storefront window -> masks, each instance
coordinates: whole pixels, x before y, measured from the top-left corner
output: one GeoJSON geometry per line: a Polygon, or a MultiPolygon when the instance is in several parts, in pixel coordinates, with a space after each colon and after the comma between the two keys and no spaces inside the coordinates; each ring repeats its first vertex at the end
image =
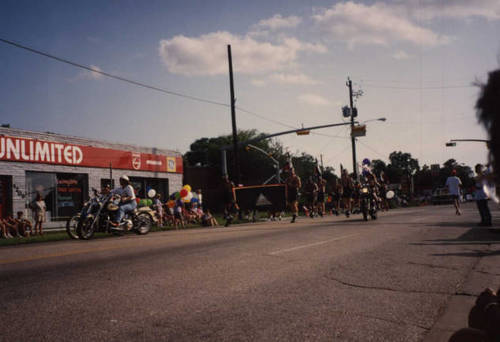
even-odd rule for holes
{"type": "Polygon", "coordinates": [[[47,220],[55,221],[64,220],[73,215],[81,209],[88,195],[88,178],[86,174],[57,173],[31,172],[26,172],[26,186],[31,206],[36,199],[37,194],[41,194],[46,204],[47,210],[47,220]]]}
{"type": "Polygon", "coordinates": [[[139,177],[130,177],[131,184],[134,188],[137,197],[142,198],[147,198],[147,193],[150,189],[154,189],[157,193],[161,194],[162,201],[168,198],[169,190],[169,186],[168,179],[147,178],[139,177]]]}

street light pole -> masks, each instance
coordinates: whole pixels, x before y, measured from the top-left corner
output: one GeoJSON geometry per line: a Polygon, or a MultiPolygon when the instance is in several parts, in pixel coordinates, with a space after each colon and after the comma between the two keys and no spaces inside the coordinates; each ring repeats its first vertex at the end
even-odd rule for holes
{"type": "MultiPolygon", "coordinates": [[[[354,125],[354,114],[353,97],[352,86],[352,82],[348,76],[348,80],[346,84],[349,89],[350,106],[351,126],[351,133],[354,125]]],[[[358,178],[357,166],[356,157],[356,145],[355,147],[356,142],[355,137],[351,134],[352,150],[353,166],[353,170],[354,176],[357,181],[358,178]]]]}
{"type": "Polygon", "coordinates": [[[233,178],[237,186],[240,184],[240,171],[238,151],[238,142],[236,122],[235,105],[236,100],[235,97],[234,92],[233,71],[232,62],[231,45],[227,45],[228,55],[229,68],[230,88],[231,113],[232,123],[233,152],[234,166],[234,171],[233,178]]]}

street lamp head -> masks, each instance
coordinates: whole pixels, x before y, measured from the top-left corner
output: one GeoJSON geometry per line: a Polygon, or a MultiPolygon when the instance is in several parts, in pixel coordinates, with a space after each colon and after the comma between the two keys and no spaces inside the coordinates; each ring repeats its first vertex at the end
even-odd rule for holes
{"type": "Polygon", "coordinates": [[[446,143],[446,146],[448,147],[452,147],[456,146],[456,143],[454,142],[450,142],[446,143]]]}
{"type": "Polygon", "coordinates": [[[384,117],[377,119],[380,121],[386,122],[384,121],[388,120],[384,117]]]}

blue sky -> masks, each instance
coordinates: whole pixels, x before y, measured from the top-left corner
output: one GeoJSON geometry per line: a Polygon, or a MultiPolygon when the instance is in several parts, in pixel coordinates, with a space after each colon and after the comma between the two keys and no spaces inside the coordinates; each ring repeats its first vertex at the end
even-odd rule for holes
{"type": "MultiPolygon", "coordinates": [[[[487,72],[499,67],[500,39],[500,4],[497,0],[342,1],[4,1],[0,2],[0,37],[114,74],[166,89],[229,104],[226,45],[232,45],[237,105],[269,120],[237,110],[237,127],[272,133],[295,127],[341,122],[341,107],[348,103],[347,76],[351,77],[355,88],[365,92],[357,101],[360,121],[385,116],[387,122],[368,122],[367,136],[359,139],[358,158],[386,158],[394,149],[409,152],[423,164],[442,163],[451,157],[470,165],[486,161],[486,148],[480,144],[462,144],[447,149],[444,142],[454,138],[486,138],[483,129],[476,123],[474,105],[479,90],[471,85],[475,80],[486,80],[487,72]]],[[[186,151],[196,138],[231,133],[230,109],[167,95],[91,73],[0,43],[0,120],[17,128],[52,132],[186,151]]],[[[338,169],[340,163],[351,168],[350,142],[346,128],[330,128],[309,136],[284,136],[280,140],[291,152],[304,151],[318,157],[322,153],[325,163],[338,169]]]]}

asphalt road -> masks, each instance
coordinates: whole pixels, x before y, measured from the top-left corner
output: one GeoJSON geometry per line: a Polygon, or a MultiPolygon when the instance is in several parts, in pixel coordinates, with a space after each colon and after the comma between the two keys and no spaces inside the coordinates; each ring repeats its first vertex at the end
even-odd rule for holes
{"type": "MultiPolygon", "coordinates": [[[[88,241],[69,241],[0,248],[0,341],[345,341],[444,341],[454,329],[466,325],[469,306],[484,287],[497,288],[500,283],[500,234],[475,227],[478,215],[474,204],[467,204],[463,216],[456,216],[451,206],[436,206],[396,210],[381,214],[377,221],[362,222],[358,215],[350,218],[329,216],[322,219],[301,218],[295,225],[284,221],[223,228],[183,230],[88,241]]],[[[500,221],[500,211],[493,211],[497,229],[500,221]]]]}

